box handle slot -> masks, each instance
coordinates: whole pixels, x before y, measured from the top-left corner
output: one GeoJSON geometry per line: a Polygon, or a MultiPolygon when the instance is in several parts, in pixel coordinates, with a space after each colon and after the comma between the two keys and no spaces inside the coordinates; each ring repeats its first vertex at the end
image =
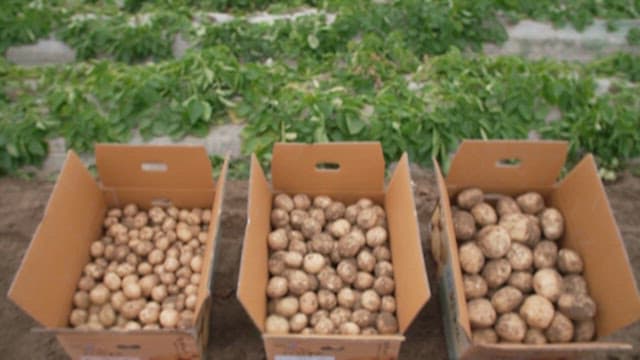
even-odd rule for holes
{"type": "Polygon", "coordinates": [[[116,347],[121,350],[138,350],[142,347],[140,345],[136,344],[118,344],[116,347]]]}
{"type": "Polygon", "coordinates": [[[517,168],[521,166],[522,160],[516,157],[513,157],[509,158],[505,158],[499,159],[496,163],[496,167],[504,167],[517,168]]]}
{"type": "Polygon", "coordinates": [[[141,170],[147,172],[167,172],[168,170],[168,166],[166,163],[158,162],[145,162],[141,164],[141,170]]]}
{"type": "Polygon", "coordinates": [[[344,351],[344,346],[333,346],[327,345],[321,347],[321,351],[340,352],[344,351]]]}
{"type": "Polygon", "coordinates": [[[335,162],[317,162],[315,166],[316,171],[322,172],[323,171],[339,171],[340,169],[340,164],[335,162]]]}
{"type": "Polygon", "coordinates": [[[154,206],[165,208],[172,206],[172,201],[166,198],[156,198],[151,201],[151,206],[156,207],[154,206]]]}

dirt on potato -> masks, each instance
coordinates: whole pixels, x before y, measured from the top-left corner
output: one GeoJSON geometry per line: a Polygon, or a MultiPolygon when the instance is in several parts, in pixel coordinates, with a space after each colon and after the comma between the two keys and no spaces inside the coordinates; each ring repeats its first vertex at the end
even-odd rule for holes
{"type": "MultiPolygon", "coordinates": [[[[51,182],[28,181],[0,177],[0,274],[0,292],[3,296],[0,301],[0,359],[68,359],[53,336],[29,331],[38,325],[5,297],[9,287],[35,229],[41,218],[53,186],[51,182]]],[[[216,257],[210,336],[206,357],[210,359],[265,359],[260,334],[235,297],[238,269],[246,220],[246,197],[248,185],[246,181],[228,181],[221,225],[221,243],[218,248],[225,253],[216,257]]],[[[406,335],[406,341],[402,346],[400,359],[447,359],[438,292],[435,264],[430,256],[428,223],[437,198],[433,173],[414,167],[412,171],[418,214],[421,225],[421,234],[432,293],[431,300],[414,321],[406,335]]],[[[636,278],[640,278],[640,184],[640,178],[625,174],[619,182],[605,186],[626,245],[636,278]]],[[[634,345],[634,353],[600,355],[592,358],[625,359],[638,359],[640,355],[640,323],[612,335],[611,340],[630,342],[634,345]]]]}

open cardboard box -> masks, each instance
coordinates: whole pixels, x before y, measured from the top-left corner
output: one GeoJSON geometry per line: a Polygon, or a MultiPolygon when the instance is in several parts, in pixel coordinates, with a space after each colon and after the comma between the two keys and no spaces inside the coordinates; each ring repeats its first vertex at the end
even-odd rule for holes
{"type": "Polygon", "coordinates": [[[558,208],[565,217],[565,234],[559,245],[576,250],[584,259],[584,274],[591,294],[597,304],[596,329],[598,339],[640,319],[640,298],[622,239],[611,210],[592,155],[586,155],[561,181],[556,182],[564,165],[568,146],[566,142],[556,141],[463,141],[453,159],[448,176],[444,180],[438,163],[434,159],[441,201],[432,218],[432,249],[434,258],[438,262],[445,330],[450,358],[512,358],[516,359],[578,357],[586,353],[632,349],[629,344],[598,341],[594,342],[541,345],[537,346],[518,344],[472,345],[471,331],[462,283],[462,276],[458,258],[458,249],[452,224],[450,200],[460,191],[469,187],[479,187],[486,193],[498,193],[515,195],[528,191],[539,191],[545,198],[546,204],[558,208]],[[518,159],[520,164],[510,165],[504,160],[518,159]]]}
{"type": "Polygon", "coordinates": [[[403,335],[416,315],[430,298],[430,292],[420,240],[407,156],[403,154],[388,185],[385,190],[385,165],[380,143],[365,142],[360,143],[288,144],[281,143],[274,145],[271,167],[271,187],[256,157],[252,155],[248,205],[248,219],[240,268],[237,296],[258,329],[262,332],[267,359],[310,359],[327,360],[394,359],[398,357],[400,346],[404,339],[403,335]],[[315,335],[272,335],[264,333],[267,308],[266,286],[268,279],[268,254],[267,235],[271,231],[270,218],[273,195],[281,192],[289,194],[304,193],[311,195],[328,195],[347,204],[353,203],[362,197],[367,197],[384,206],[387,214],[390,243],[396,286],[397,314],[400,332],[396,335],[371,336],[315,335]],[[317,165],[332,164],[337,165],[338,169],[327,169],[317,165]]]}
{"type": "Polygon", "coordinates": [[[53,333],[73,359],[196,359],[201,358],[208,336],[208,324],[211,304],[210,291],[216,240],[218,232],[227,166],[225,161],[217,184],[213,181],[211,165],[204,147],[176,146],[133,146],[104,144],[95,146],[96,161],[100,182],[96,181],[75,153],[70,151],[51,195],[41,223],[37,229],[8,294],[9,298],[43,326],[42,331],[53,333]],[[68,327],[68,318],[72,305],[72,297],[83,268],[90,258],[89,245],[101,236],[104,216],[110,207],[134,203],[145,210],[158,203],[183,207],[211,208],[212,214],[196,308],[196,326],[191,330],[123,331],[79,331],[68,327]]]}

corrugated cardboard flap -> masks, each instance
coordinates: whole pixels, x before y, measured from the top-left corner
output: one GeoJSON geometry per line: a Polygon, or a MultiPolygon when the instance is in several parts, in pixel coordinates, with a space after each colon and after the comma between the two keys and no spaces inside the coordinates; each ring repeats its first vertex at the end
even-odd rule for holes
{"type": "Polygon", "coordinates": [[[50,198],[42,221],[37,229],[9,292],[8,297],[41,324],[47,327],[59,327],[67,325],[67,317],[71,307],[71,298],[83,267],[89,260],[89,244],[99,236],[103,216],[106,208],[100,189],[80,159],[73,151],[69,151],[62,170],[50,198]],[[77,254],[78,249],[84,249],[84,253],[77,254]],[[69,256],[74,251],[77,256],[69,256]]]}
{"type": "Polygon", "coordinates": [[[624,242],[617,226],[603,186],[598,175],[596,164],[592,155],[587,155],[564,179],[553,193],[551,199],[553,205],[562,209],[565,219],[565,234],[562,245],[580,253],[584,261],[584,274],[591,294],[598,306],[596,319],[598,337],[606,336],[619,329],[640,319],[640,297],[625,248],[624,242]]]}
{"type": "Polygon", "coordinates": [[[406,152],[400,160],[388,186],[385,198],[391,250],[394,269],[398,318],[400,331],[404,333],[417,315],[430,298],[431,294],[424,259],[414,198],[412,188],[408,159],[406,152]]]}
{"type": "Polygon", "coordinates": [[[259,162],[254,154],[251,159],[250,179],[247,214],[248,218],[243,245],[238,282],[237,297],[259,330],[264,332],[264,321],[266,317],[266,287],[268,279],[268,250],[266,238],[270,230],[270,216],[272,196],[269,186],[259,162]]]}
{"type": "Polygon", "coordinates": [[[622,343],[583,342],[581,343],[546,344],[541,346],[521,344],[514,344],[504,343],[492,345],[490,344],[473,346],[469,351],[465,353],[464,359],[490,359],[505,358],[514,359],[542,359],[579,358],[587,353],[614,351],[627,351],[632,349],[631,345],[622,343]]]}
{"type": "Polygon", "coordinates": [[[278,143],[273,146],[272,167],[272,181],[274,190],[292,193],[302,192],[310,194],[333,193],[369,194],[382,192],[384,188],[384,177],[385,165],[381,145],[377,142],[361,142],[355,143],[339,142],[335,143],[303,144],[299,143],[278,143]]]}
{"type": "Polygon", "coordinates": [[[481,188],[486,192],[498,191],[516,193],[521,191],[538,189],[552,186],[558,177],[565,162],[568,146],[567,142],[559,141],[486,140],[464,140],[460,146],[454,157],[446,180],[448,185],[459,189],[472,186],[481,188]]]}
{"type": "Polygon", "coordinates": [[[95,149],[96,163],[100,179],[103,185],[108,188],[145,188],[206,189],[214,187],[211,164],[204,147],[200,146],[164,145],[140,145],[96,144],[95,149]]]}

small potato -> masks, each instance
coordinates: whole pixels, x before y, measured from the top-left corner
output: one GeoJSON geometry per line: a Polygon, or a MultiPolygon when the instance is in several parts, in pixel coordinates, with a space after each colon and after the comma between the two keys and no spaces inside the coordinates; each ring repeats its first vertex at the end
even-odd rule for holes
{"type": "Polygon", "coordinates": [[[377,330],[378,329],[376,329],[372,327],[368,327],[361,330],[361,332],[362,335],[377,335],[379,334],[377,330]]]}
{"type": "Polygon", "coordinates": [[[472,340],[473,344],[477,345],[488,344],[496,344],[498,341],[498,337],[495,331],[491,328],[485,328],[481,329],[474,329],[472,332],[472,340]]]}
{"type": "Polygon", "coordinates": [[[533,277],[533,287],[536,293],[548,299],[553,302],[557,301],[560,296],[562,289],[562,278],[560,274],[555,270],[550,268],[546,268],[537,271],[533,277]]]}
{"type": "Polygon", "coordinates": [[[516,201],[520,208],[524,213],[531,214],[536,214],[543,210],[545,205],[544,200],[540,194],[535,192],[528,192],[517,197],[516,201]]]}
{"type": "Polygon", "coordinates": [[[298,298],[291,296],[287,297],[283,298],[276,301],[276,306],[275,310],[276,314],[288,318],[292,316],[299,311],[299,307],[298,298]]]}
{"type": "Polygon", "coordinates": [[[327,310],[321,309],[312,314],[310,318],[309,323],[311,326],[315,326],[322,318],[329,318],[329,313],[327,310]]]}
{"type": "Polygon", "coordinates": [[[330,255],[334,247],[334,241],[332,237],[328,233],[322,232],[321,233],[315,234],[312,238],[310,244],[311,250],[315,252],[319,253],[323,255],[330,255]]]}
{"type": "Polygon", "coordinates": [[[354,305],[356,301],[356,295],[355,291],[348,287],[344,287],[338,292],[337,297],[338,304],[343,307],[349,309],[353,308],[354,305]]]}
{"type": "Polygon", "coordinates": [[[489,327],[493,325],[496,319],[496,314],[495,310],[491,304],[487,299],[483,298],[479,298],[467,302],[468,313],[471,325],[474,328],[485,328],[489,327]]]}
{"type": "Polygon", "coordinates": [[[313,218],[309,218],[304,220],[301,227],[301,231],[305,238],[309,239],[313,238],[314,235],[320,233],[322,230],[322,225],[320,222],[313,218]]]}
{"type": "Polygon", "coordinates": [[[585,294],[579,294],[563,293],[558,299],[557,304],[558,310],[563,314],[572,320],[588,320],[594,318],[596,314],[596,305],[594,300],[589,296],[585,294]]]}
{"type": "Polygon", "coordinates": [[[378,220],[378,216],[376,211],[372,208],[365,208],[359,212],[356,220],[356,224],[363,230],[367,230],[377,225],[378,220]]]}
{"type": "Polygon", "coordinates": [[[502,314],[498,319],[495,328],[496,332],[500,338],[508,342],[522,342],[524,338],[526,333],[527,327],[525,323],[519,315],[511,312],[511,313],[502,314]]]}
{"type": "Polygon", "coordinates": [[[269,315],[266,320],[265,329],[268,334],[289,334],[290,328],[289,321],[285,318],[281,316],[275,315],[269,315]]]}
{"type": "Polygon", "coordinates": [[[475,205],[471,208],[471,213],[477,224],[481,226],[493,225],[497,223],[497,215],[493,207],[486,203],[482,202],[475,205]]]}
{"type": "Polygon", "coordinates": [[[354,257],[360,250],[366,241],[363,236],[361,232],[356,231],[352,231],[339,239],[338,244],[338,252],[341,256],[345,258],[354,257]]]}
{"type": "Polygon", "coordinates": [[[459,207],[463,209],[470,210],[474,206],[484,201],[484,193],[478,188],[470,188],[460,192],[457,196],[457,203],[459,207]]]}
{"type": "Polygon", "coordinates": [[[506,196],[501,196],[497,201],[496,206],[496,210],[498,214],[501,218],[509,214],[518,213],[522,213],[517,203],[512,197],[506,196]]]}
{"type": "Polygon", "coordinates": [[[557,260],[558,252],[557,244],[551,241],[545,240],[538,243],[535,247],[533,253],[533,261],[535,268],[539,269],[546,268],[554,268],[557,260]]]}
{"type": "Polygon", "coordinates": [[[376,226],[366,231],[366,241],[367,245],[373,248],[383,245],[387,242],[388,236],[387,230],[381,226],[376,226]]]}
{"type": "Polygon", "coordinates": [[[572,250],[564,248],[564,249],[559,250],[558,255],[557,262],[558,268],[562,273],[567,274],[578,274],[582,273],[584,266],[583,260],[580,255],[576,252],[572,250]]]}
{"type": "Polygon", "coordinates": [[[453,212],[452,216],[453,218],[453,224],[456,238],[460,241],[464,241],[472,239],[473,235],[475,234],[476,228],[474,217],[468,211],[458,210],[453,212]]]}
{"type": "Polygon", "coordinates": [[[373,289],[381,296],[388,295],[392,295],[395,289],[395,284],[394,280],[390,277],[386,276],[382,276],[375,279],[373,285],[373,289]]]}
{"type": "Polygon", "coordinates": [[[299,307],[301,312],[307,315],[311,315],[317,311],[318,307],[318,299],[316,293],[312,292],[313,291],[308,291],[301,295],[299,299],[299,307]]]}
{"type": "Polygon", "coordinates": [[[290,268],[300,268],[304,262],[304,258],[302,254],[298,252],[293,251],[289,251],[285,254],[284,259],[285,265],[289,267],[290,268]]]}
{"type": "Polygon", "coordinates": [[[363,309],[358,309],[353,311],[351,317],[351,321],[357,324],[361,328],[365,328],[374,325],[376,320],[376,316],[366,309],[362,308],[363,309]]]}
{"type": "Polygon", "coordinates": [[[288,212],[284,210],[279,208],[276,208],[271,211],[271,223],[274,228],[283,228],[290,224],[289,223],[290,221],[288,212]]]}
{"type": "Polygon", "coordinates": [[[384,246],[378,246],[374,248],[372,252],[378,261],[385,261],[383,260],[390,261],[391,259],[391,254],[390,250],[388,246],[382,245],[384,246]]]}
{"type": "Polygon", "coordinates": [[[297,194],[293,196],[293,202],[296,209],[305,210],[307,210],[311,205],[311,201],[307,194],[297,194]]]}
{"type": "Polygon", "coordinates": [[[308,211],[309,217],[310,218],[315,220],[319,223],[321,227],[325,227],[326,220],[323,209],[319,208],[313,208],[308,211]]]}
{"type": "Polygon", "coordinates": [[[532,266],[533,262],[533,252],[525,245],[515,242],[513,242],[506,256],[507,259],[511,265],[512,269],[516,271],[530,270],[532,266]]]}
{"type": "Polygon", "coordinates": [[[545,208],[539,216],[540,220],[540,224],[543,232],[546,238],[550,240],[557,240],[563,236],[564,230],[564,219],[560,211],[554,208],[545,208]]]}
{"type": "Polygon", "coordinates": [[[556,312],[549,326],[545,331],[545,335],[550,343],[561,343],[570,342],[574,335],[574,330],[573,323],[565,316],[561,312],[556,312]]]}
{"type": "Polygon", "coordinates": [[[392,265],[389,261],[383,260],[376,263],[374,268],[374,272],[375,276],[379,277],[382,276],[386,276],[393,277],[393,267],[392,265]]]}
{"type": "Polygon", "coordinates": [[[574,322],[574,335],[573,342],[586,342],[590,341],[594,338],[595,334],[595,324],[592,318],[587,320],[578,321],[574,322]]]}
{"type": "Polygon", "coordinates": [[[345,219],[338,219],[328,225],[327,228],[330,234],[336,238],[339,238],[346,235],[351,229],[351,224],[345,219]]]}
{"type": "Polygon", "coordinates": [[[374,278],[370,273],[364,272],[358,272],[356,276],[356,278],[353,284],[354,287],[359,290],[366,290],[372,287],[375,279],[374,278]]]}
{"type": "Polygon", "coordinates": [[[327,335],[333,333],[335,326],[333,322],[330,319],[326,318],[320,318],[314,327],[314,333],[322,335],[327,335]]]}
{"type": "Polygon", "coordinates": [[[364,291],[361,296],[361,304],[363,308],[372,312],[376,312],[379,311],[381,304],[381,299],[377,292],[373,290],[369,289],[364,291]]]}
{"type": "Polygon", "coordinates": [[[525,344],[538,345],[546,344],[547,340],[544,334],[541,330],[534,328],[529,328],[526,333],[525,335],[524,342],[525,344]]]}
{"type": "Polygon", "coordinates": [[[376,260],[372,253],[368,249],[363,249],[357,254],[356,260],[359,270],[369,272],[373,272],[376,264],[376,260]]]}
{"type": "Polygon", "coordinates": [[[554,308],[552,303],[547,298],[537,295],[529,295],[524,301],[519,311],[521,316],[530,327],[540,329],[544,329],[548,327],[554,316],[554,308]]]}
{"type": "Polygon", "coordinates": [[[519,290],[514,287],[509,286],[505,286],[496,291],[491,298],[491,302],[494,308],[498,314],[508,313],[514,311],[519,307],[523,300],[523,295],[519,290]]]}
{"type": "Polygon", "coordinates": [[[286,251],[276,251],[270,255],[268,262],[268,267],[270,275],[282,275],[286,269],[286,265],[284,259],[286,255],[286,251]]]}
{"type": "Polygon", "coordinates": [[[319,291],[318,292],[318,303],[320,307],[321,308],[329,311],[335,308],[337,304],[337,299],[334,293],[330,291],[323,289],[319,291]]]}
{"type": "Polygon", "coordinates": [[[348,260],[343,260],[338,264],[337,269],[337,273],[345,284],[352,284],[356,279],[358,271],[357,264],[352,258],[348,260]]]}
{"type": "Polygon", "coordinates": [[[507,214],[500,218],[499,225],[503,227],[508,232],[511,239],[516,242],[527,243],[531,239],[534,229],[533,230],[534,224],[532,224],[527,215],[519,213],[510,213],[512,214],[507,214]]]}
{"type": "Polygon", "coordinates": [[[294,203],[292,199],[289,195],[282,193],[275,195],[273,202],[273,207],[278,209],[282,209],[288,212],[292,211],[294,208],[294,203]]]}
{"type": "Polygon", "coordinates": [[[488,287],[486,282],[482,276],[476,274],[472,275],[468,275],[464,274],[463,277],[463,283],[465,298],[468,300],[484,297],[487,293],[488,287]]]}
{"type": "Polygon", "coordinates": [[[297,314],[293,315],[289,321],[289,327],[292,333],[298,333],[301,331],[306,327],[308,323],[308,319],[306,315],[301,313],[295,313],[297,314]]]}
{"type": "Polygon", "coordinates": [[[395,313],[396,309],[397,309],[396,302],[394,297],[389,295],[387,295],[382,297],[381,302],[381,311],[384,312],[395,313]]]}
{"type": "Polygon", "coordinates": [[[93,288],[89,293],[90,301],[91,299],[92,304],[99,305],[105,304],[109,299],[110,295],[110,291],[109,290],[106,286],[102,284],[99,284],[93,288]]]}
{"type": "Polygon", "coordinates": [[[293,270],[289,272],[287,280],[288,280],[288,288],[290,293],[294,295],[301,295],[306,292],[309,288],[310,284],[309,282],[309,278],[305,272],[298,270],[293,270]]]}
{"type": "Polygon", "coordinates": [[[346,207],[344,215],[344,218],[352,224],[355,224],[357,220],[357,217],[361,209],[357,204],[353,204],[346,207]]]}
{"type": "Polygon", "coordinates": [[[360,327],[356,324],[352,322],[346,322],[339,326],[339,333],[345,335],[356,335],[360,334],[360,327]]]}
{"type": "Polygon", "coordinates": [[[303,267],[306,272],[310,274],[316,274],[326,266],[325,258],[321,254],[317,253],[310,253],[306,255],[305,254],[303,262],[303,267]]]}
{"type": "Polygon", "coordinates": [[[394,334],[398,332],[398,322],[396,318],[393,314],[385,312],[381,312],[376,319],[376,328],[380,334],[394,334]]]}
{"type": "Polygon", "coordinates": [[[304,222],[309,216],[307,212],[302,210],[296,209],[290,212],[290,224],[293,229],[301,229],[302,225],[304,222]]]}
{"type": "Polygon", "coordinates": [[[330,319],[334,324],[337,329],[340,325],[349,321],[351,316],[351,311],[348,309],[340,307],[338,307],[331,311],[329,317],[330,319]]]}
{"type": "Polygon", "coordinates": [[[468,242],[460,246],[459,251],[459,259],[461,267],[466,273],[471,274],[478,274],[483,267],[485,263],[485,259],[482,250],[477,246],[475,242],[468,242]]]}
{"type": "Polygon", "coordinates": [[[586,281],[581,275],[568,275],[563,277],[562,292],[566,293],[579,294],[588,294],[588,289],[586,281]]]}
{"type": "Polygon", "coordinates": [[[75,293],[73,299],[73,305],[78,308],[81,309],[88,309],[91,303],[88,292],[80,290],[75,293]]]}
{"type": "Polygon", "coordinates": [[[313,200],[313,206],[320,209],[325,209],[332,204],[332,200],[329,196],[321,195],[320,196],[316,196],[313,200]]]}
{"type": "Polygon", "coordinates": [[[69,322],[72,326],[77,327],[86,323],[88,319],[88,314],[86,310],[82,309],[75,309],[71,311],[69,318],[69,322]]]}
{"type": "Polygon", "coordinates": [[[515,271],[511,273],[511,274],[508,280],[507,284],[516,288],[525,294],[530,293],[533,289],[532,280],[533,276],[530,272],[526,271],[515,271]]]}
{"type": "Polygon", "coordinates": [[[270,298],[279,298],[285,296],[288,291],[288,284],[287,279],[281,276],[275,276],[270,279],[267,286],[267,296],[270,298]]]}
{"type": "Polygon", "coordinates": [[[345,205],[341,202],[337,201],[334,201],[328,206],[324,209],[325,215],[326,220],[331,221],[335,221],[343,217],[346,209],[345,205]]]}
{"type": "Polygon", "coordinates": [[[506,255],[511,246],[511,239],[507,231],[503,227],[496,225],[488,225],[478,232],[477,237],[477,242],[479,247],[484,255],[485,256],[491,259],[497,259],[506,255]]]}
{"type": "Polygon", "coordinates": [[[482,271],[482,275],[486,281],[489,288],[496,288],[500,286],[506,282],[509,278],[511,274],[511,266],[507,260],[501,259],[488,261],[482,271]]]}
{"type": "Polygon", "coordinates": [[[288,241],[287,234],[285,229],[278,229],[273,231],[269,234],[267,239],[268,243],[270,249],[275,251],[280,250],[286,250],[288,245],[288,241]]]}

